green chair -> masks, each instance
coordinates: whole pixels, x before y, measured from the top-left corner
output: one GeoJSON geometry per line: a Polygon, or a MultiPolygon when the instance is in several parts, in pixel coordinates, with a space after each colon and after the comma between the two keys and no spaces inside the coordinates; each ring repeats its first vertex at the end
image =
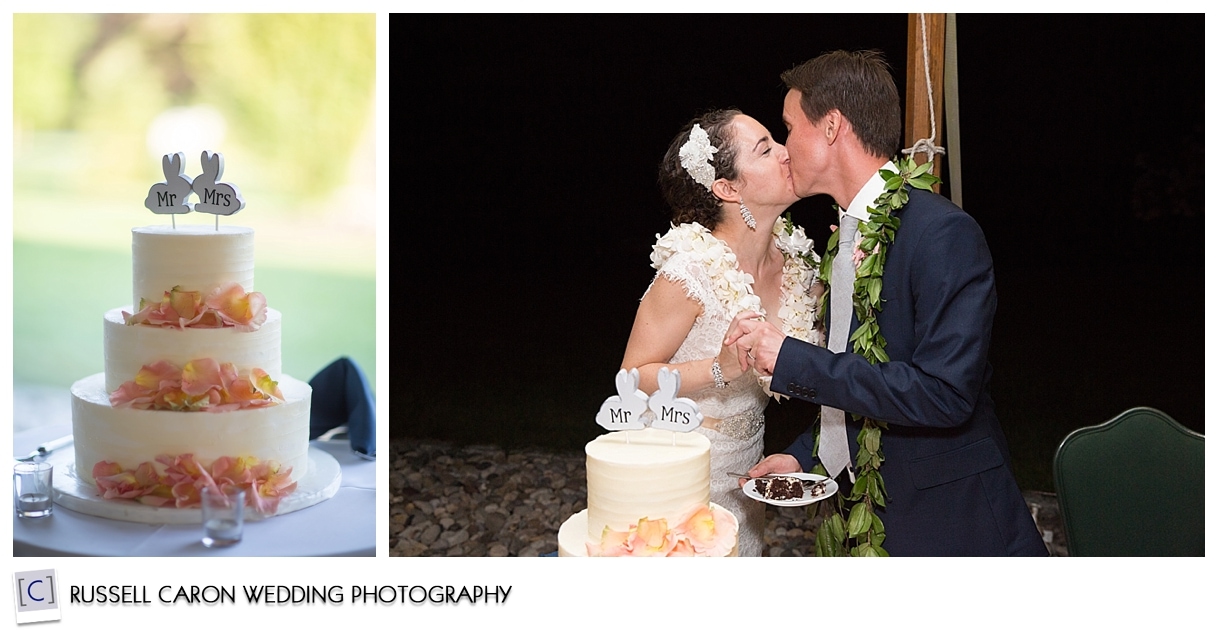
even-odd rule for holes
{"type": "Polygon", "coordinates": [[[1070,433],[1058,447],[1052,470],[1070,556],[1204,556],[1204,436],[1187,429],[1159,410],[1142,407],[1130,409],[1101,425],[1081,428],[1070,433]]]}

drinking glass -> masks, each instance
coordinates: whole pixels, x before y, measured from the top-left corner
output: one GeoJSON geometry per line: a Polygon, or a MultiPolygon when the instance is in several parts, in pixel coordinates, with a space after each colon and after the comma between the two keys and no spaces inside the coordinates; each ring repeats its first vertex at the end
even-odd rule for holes
{"type": "Polygon", "coordinates": [[[239,488],[219,489],[205,487],[201,494],[202,502],[201,506],[204,531],[202,542],[206,547],[223,547],[233,545],[241,541],[243,529],[243,515],[245,500],[245,491],[239,488]]]}
{"type": "Polygon", "coordinates": [[[39,518],[51,515],[53,510],[52,495],[52,487],[53,465],[46,462],[22,462],[14,465],[14,505],[17,516],[23,518],[39,518]]]}

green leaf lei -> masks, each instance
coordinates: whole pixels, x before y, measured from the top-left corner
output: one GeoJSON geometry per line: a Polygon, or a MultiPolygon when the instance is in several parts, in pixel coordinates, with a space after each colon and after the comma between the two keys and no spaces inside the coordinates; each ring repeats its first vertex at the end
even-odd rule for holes
{"type": "MultiPolygon", "coordinates": [[[[906,185],[929,191],[940,179],[931,173],[932,162],[917,165],[912,156],[895,161],[899,173],[884,169],[879,172],[885,181],[884,191],[869,210],[869,220],[859,223],[858,248],[866,254],[857,268],[853,296],[853,306],[860,323],[850,338],[853,352],[862,355],[872,364],[890,361],[885,349],[886,341],[880,332],[877,317],[882,308],[880,296],[887,253],[900,226],[900,219],[893,214],[908,202],[909,195],[906,185]]],[[[884,422],[863,417],[863,427],[857,438],[859,447],[856,465],[856,480],[849,493],[839,493],[834,511],[825,517],[816,535],[817,556],[889,556],[882,546],[885,538],[884,524],[874,509],[884,507],[887,494],[879,469],[884,459],[881,447],[881,430],[888,428],[884,422]]],[[[820,263],[818,277],[826,288],[817,315],[823,321],[829,301],[832,262],[838,253],[838,231],[829,236],[826,253],[820,263]]],[[[813,471],[826,475],[823,465],[818,464],[813,471]]],[[[818,510],[825,510],[829,502],[815,504],[818,510]]],[[[819,449],[819,427],[814,448],[819,449]]],[[[857,420],[861,415],[851,414],[857,420]]]]}

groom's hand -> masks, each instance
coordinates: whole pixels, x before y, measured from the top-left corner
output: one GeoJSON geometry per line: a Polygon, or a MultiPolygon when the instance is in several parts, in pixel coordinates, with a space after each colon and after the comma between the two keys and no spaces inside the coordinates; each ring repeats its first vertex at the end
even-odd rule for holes
{"type": "MultiPolygon", "coordinates": [[[[747,472],[750,477],[758,477],[770,474],[781,474],[801,472],[802,469],[797,459],[789,454],[774,454],[765,458],[753,467],[747,472]]],[[[742,479],[739,484],[743,487],[747,480],[742,479]]]]}
{"type": "Polygon", "coordinates": [[[768,376],[772,375],[785,335],[775,326],[764,320],[764,315],[755,312],[745,311],[737,315],[733,320],[724,341],[725,346],[735,345],[742,370],[746,372],[750,366],[761,375],[768,376]]]}

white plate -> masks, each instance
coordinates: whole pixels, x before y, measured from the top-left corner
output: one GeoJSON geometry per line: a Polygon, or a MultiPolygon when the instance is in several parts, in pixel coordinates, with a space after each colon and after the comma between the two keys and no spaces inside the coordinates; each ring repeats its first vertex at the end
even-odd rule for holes
{"type": "MultiPolygon", "coordinates": [[[[765,498],[756,488],[756,479],[751,479],[741,488],[747,496],[758,501],[777,506],[802,506],[818,502],[834,495],[839,490],[836,481],[830,480],[826,483],[825,493],[815,497],[810,496],[810,485],[805,485],[804,496],[798,499],[780,500],[765,498]]],[[[783,475],[805,481],[814,482],[826,480],[826,476],[807,473],[792,473],[783,475]]]]}

